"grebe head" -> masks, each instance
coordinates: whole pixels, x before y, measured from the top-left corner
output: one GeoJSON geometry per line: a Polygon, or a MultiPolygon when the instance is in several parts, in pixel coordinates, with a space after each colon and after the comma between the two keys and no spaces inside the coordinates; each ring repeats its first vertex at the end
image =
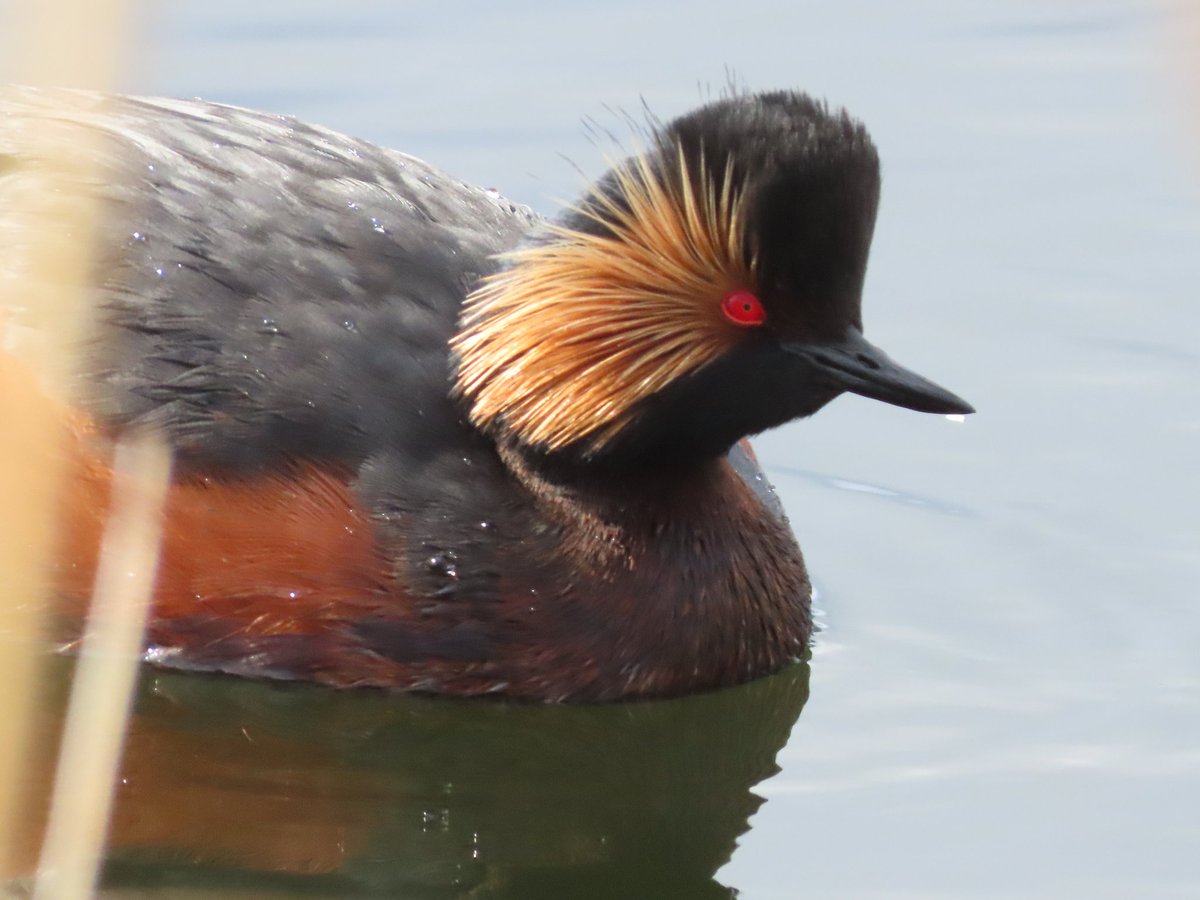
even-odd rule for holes
{"type": "Polygon", "coordinates": [[[453,349],[457,362],[456,391],[467,403],[472,423],[498,438],[552,457],[624,464],[670,463],[722,455],[737,439],[814,412],[845,390],[924,412],[967,413],[973,408],[953,394],[894,363],[862,336],[861,296],[880,188],[878,153],[862,124],[800,93],[727,96],[655,130],[648,150],[613,167],[578,203],[548,226],[468,298],[453,349]]]}

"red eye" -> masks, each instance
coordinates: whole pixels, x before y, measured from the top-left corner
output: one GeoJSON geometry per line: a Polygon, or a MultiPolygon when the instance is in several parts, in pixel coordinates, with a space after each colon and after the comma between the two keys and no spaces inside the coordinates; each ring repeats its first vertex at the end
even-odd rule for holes
{"type": "Polygon", "coordinates": [[[754,327],[762,325],[765,321],[766,315],[762,304],[758,297],[750,291],[738,290],[727,295],[722,302],[721,307],[726,318],[737,325],[745,327],[754,327]]]}

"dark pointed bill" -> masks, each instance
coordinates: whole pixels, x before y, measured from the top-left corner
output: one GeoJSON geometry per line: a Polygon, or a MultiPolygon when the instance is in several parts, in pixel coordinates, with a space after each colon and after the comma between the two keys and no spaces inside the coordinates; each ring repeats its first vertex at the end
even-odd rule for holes
{"type": "Polygon", "coordinates": [[[967,414],[975,412],[974,408],[960,397],[896,363],[881,350],[868,342],[858,330],[851,328],[840,342],[792,343],[782,345],[786,351],[807,359],[835,385],[850,392],[916,411],[943,414],[967,414]]]}

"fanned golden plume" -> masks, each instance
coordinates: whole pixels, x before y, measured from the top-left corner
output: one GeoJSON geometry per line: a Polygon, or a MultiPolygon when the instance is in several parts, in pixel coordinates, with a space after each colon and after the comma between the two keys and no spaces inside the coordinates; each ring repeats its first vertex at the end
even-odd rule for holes
{"type": "Polygon", "coordinates": [[[599,449],[627,423],[635,404],[720,356],[745,336],[745,331],[724,318],[719,305],[729,291],[753,288],[754,260],[746,248],[741,193],[727,164],[719,185],[701,157],[697,179],[692,180],[682,148],[677,148],[677,168],[655,173],[644,154],[614,169],[620,201],[594,190],[578,211],[606,228],[600,235],[552,225],[548,242],[509,255],[510,267],[489,279],[467,299],[460,332],[451,343],[458,358],[457,391],[469,400],[471,422],[483,428],[502,420],[506,428],[525,442],[556,450],[586,437],[599,449]]]}

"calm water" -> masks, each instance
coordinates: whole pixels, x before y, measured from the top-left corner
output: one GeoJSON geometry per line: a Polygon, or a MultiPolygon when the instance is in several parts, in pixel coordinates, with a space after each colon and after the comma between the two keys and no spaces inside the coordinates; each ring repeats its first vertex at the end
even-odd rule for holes
{"type": "Polygon", "coordinates": [[[1182,8],[1131,0],[1041,0],[692,4],[611,2],[600,8],[543,3],[411,5],[209,1],[165,4],[138,24],[128,89],[196,96],[293,113],[430,159],[547,212],[603,164],[580,119],[612,125],[644,99],[662,117],[685,111],[732,69],[752,88],[799,86],[847,106],[871,126],[885,161],[885,190],[865,302],[868,334],[896,357],[972,400],[981,413],[960,425],[853,398],[757,441],[815,573],[824,628],[810,665],[736,691],[675,702],[589,709],[513,708],[149,675],[140,698],[108,879],[114,896],[314,896],[584,898],[782,898],[1200,897],[1200,514],[1200,102],[1182,84],[1182,8]]]}

